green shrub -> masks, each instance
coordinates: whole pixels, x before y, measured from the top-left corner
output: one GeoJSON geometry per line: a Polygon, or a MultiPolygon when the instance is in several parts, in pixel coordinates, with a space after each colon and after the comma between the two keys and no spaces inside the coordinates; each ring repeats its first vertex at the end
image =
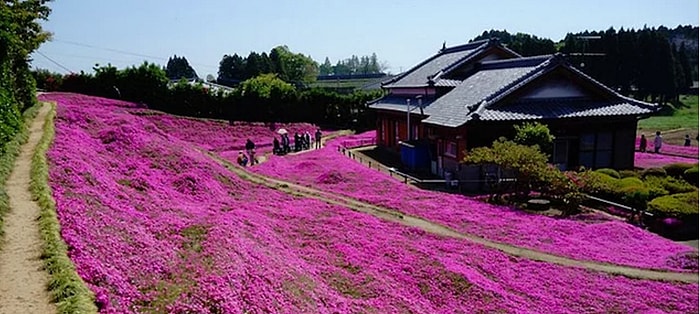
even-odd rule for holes
{"type": "Polygon", "coordinates": [[[669,176],[675,177],[678,178],[682,178],[685,171],[689,169],[694,167],[695,165],[687,163],[672,163],[674,164],[665,165],[663,168],[669,176]]]}
{"type": "Polygon", "coordinates": [[[634,186],[645,186],[644,182],[640,179],[635,177],[628,177],[626,178],[620,179],[616,181],[616,187],[621,188],[629,187],[634,186]]]}
{"type": "Polygon", "coordinates": [[[640,176],[638,172],[633,170],[621,170],[620,172],[619,170],[620,178],[634,177],[638,177],[640,176]]]}
{"type": "Polygon", "coordinates": [[[628,177],[629,178],[620,179],[615,182],[613,189],[614,196],[623,203],[634,208],[640,209],[644,209],[649,199],[650,191],[643,181],[638,178],[628,177]]]}
{"type": "Polygon", "coordinates": [[[698,166],[694,167],[686,170],[683,174],[683,179],[687,182],[697,187],[698,185],[699,177],[698,166]]]}
{"type": "Polygon", "coordinates": [[[695,214],[698,214],[698,207],[699,201],[697,192],[690,192],[688,193],[677,194],[659,197],[652,200],[648,205],[649,211],[659,214],[678,217],[695,214]]]}
{"type": "Polygon", "coordinates": [[[587,170],[579,174],[579,178],[580,180],[579,184],[581,188],[582,192],[601,197],[610,197],[613,193],[614,187],[616,183],[617,179],[603,173],[587,170]]]}
{"type": "Polygon", "coordinates": [[[553,147],[553,143],[554,137],[547,126],[538,122],[533,122],[531,123],[527,122],[520,125],[516,125],[514,126],[516,134],[513,140],[516,143],[521,145],[530,146],[537,145],[539,150],[547,155],[551,155],[553,147]]]}
{"type": "Polygon", "coordinates": [[[603,168],[595,170],[597,172],[609,175],[609,176],[614,178],[619,179],[621,178],[621,174],[617,171],[613,169],[609,168],[603,168]]]}
{"type": "Polygon", "coordinates": [[[644,178],[648,176],[654,176],[665,177],[668,175],[664,169],[662,168],[649,168],[644,170],[643,170],[641,174],[641,177],[644,178]]]}
{"type": "MultiPolygon", "coordinates": [[[[651,176],[644,179],[644,181],[649,188],[655,188],[667,191],[668,192],[664,194],[674,194],[691,192],[696,190],[696,188],[688,183],[675,178],[670,176],[662,177],[651,176]]],[[[662,196],[661,194],[656,196],[662,196]]]]}
{"type": "Polygon", "coordinates": [[[469,164],[490,164],[495,165],[503,169],[513,171],[517,179],[516,183],[508,186],[506,190],[495,191],[495,197],[498,198],[499,194],[507,192],[514,193],[517,198],[527,197],[531,191],[537,191],[559,203],[567,213],[577,210],[582,197],[579,192],[579,188],[570,178],[560,171],[547,163],[547,156],[538,150],[536,146],[526,146],[502,139],[493,142],[492,147],[479,147],[468,152],[462,162],[469,164]]]}

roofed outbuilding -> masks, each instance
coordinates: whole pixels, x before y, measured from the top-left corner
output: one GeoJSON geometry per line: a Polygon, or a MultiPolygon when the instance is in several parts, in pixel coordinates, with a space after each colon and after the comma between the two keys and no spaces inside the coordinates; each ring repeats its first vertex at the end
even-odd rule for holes
{"type": "Polygon", "coordinates": [[[424,142],[429,148],[432,171],[440,175],[448,168],[457,168],[467,149],[489,144],[498,137],[512,135],[513,125],[528,121],[538,121],[548,125],[556,137],[554,152],[550,152],[554,163],[565,170],[583,165],[591,168],[610,167],[623,169],[633,167],[634,142],[637,120],[658,111],[659,106],[621,95],[569,64],[562,54],[528,57],[522,57],[491,39],[445,49],[383,85],[388,95],[370,103],[369,107],[377,112],[378,145],[397,150],[400,142],[424,142]]]}

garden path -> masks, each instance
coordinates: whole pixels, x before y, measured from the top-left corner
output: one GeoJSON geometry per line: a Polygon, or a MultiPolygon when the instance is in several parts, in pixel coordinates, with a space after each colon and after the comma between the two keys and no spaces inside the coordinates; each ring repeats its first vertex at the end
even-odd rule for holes
{"type": "Polygon", "coordinates": [[[44,104],[29,128],[29,138],[27,143],[22,146],[20,154],[17,158],[12,172],[6,184],[9,197],[10,210],[4,218],[5,237],[0,254],[0,313],[56,313],[56,308],[47,292],[48,275],[42,268],[41,254],[42,248],[42,242],[40,237],[38,221],[40,210],[37,204],[33,200],[29,189],[31,164],[34,151],[43,133],[43,127],[46,117],[50,110],[50,106],[44,104]]]}
{"type": "Polygon", "coordinates": [[[476,243],[501,251],[512,256],[571,267],[576,267],[616,275],[621,275],[632,278],[666,281],[675,281],[691,283],[696,283],[700,281],[697,273],[664,271],[639,268],[592,261],[578,260],[560,256],[536,250],[488,240],[476,235],[458,232],[446,226],[417,217],[403,214],[396,211],[367,203],[353,198],[331,193],[286,181],[273,178],[250,172],[243,168],[236,166],[212,153],[202,152],[240,177],[253,183],[267,186],[289,194],[317,199],[332,204],[343,206],[359,212],[370,214],[381,219],[398,223],[408,226],[415,227],[431,233],[443,236],[467,240],[476,243]]]}

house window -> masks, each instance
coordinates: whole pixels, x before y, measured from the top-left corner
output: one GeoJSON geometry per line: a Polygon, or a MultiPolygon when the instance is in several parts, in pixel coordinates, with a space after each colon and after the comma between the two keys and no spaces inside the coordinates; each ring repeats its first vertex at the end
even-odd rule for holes
{"type": "Polygon", "coordinates": [[[599,132],[597,133],[589,133],[583,134],[580,138],[580,142],[579,165],[590,168],[600,168],[609,167],[612,165],[613,145],[613,136],[612,132],[599,132]]]}
{"type": "Polygon", "coordinates": [[[445,150],[444,152],[445,156],[454,157],[458,156],[457,155],[457,144],[458,143],[449,141],[445,143],[445,150]]]}
{"type": "Polygon", "coordinates": [[[598,168],[610,167],[612,163],[613,141],[613,137],[612,132],[602,132],[597,134],[596,152],[595,163],[595,167],[598,168]]]}
{"type": "Polygon", "coordinates": [[[381,120],[380,127],[379,137],[381,141],[382,144],[386,144],[386,123],[388,123],[384,120],[381,120]]]}

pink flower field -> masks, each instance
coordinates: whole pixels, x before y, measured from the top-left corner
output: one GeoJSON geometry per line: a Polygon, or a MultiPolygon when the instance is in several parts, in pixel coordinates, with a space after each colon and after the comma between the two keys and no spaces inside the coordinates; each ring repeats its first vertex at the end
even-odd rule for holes
{"type": "Polygon", "coordinates": [[[675,163],[684,163],[693,164],[698,163],[698,158],[690,158],[686,157],[674,156],[662,154],[635,152],[635,159],[634,163],[635,167],[640,168],[656,168],[675,163]]]}
{"type": "MultiPolygon", "coordinates": [[[[685,146],[668,144],[664,143],[660,151],[661,154],[673,155],[681,157],[686,157],[695,159],[697,163],[699,155],[699,146],[685,146]]],[[[647,140],[648,142],[647,147],[647,151],[654,151],[653,141],[654,137],[650,136],[647,140]]],[[[635,150],[639,149],[640,138],[637,136],[635,144],[635,150]]]]}
{"type": "MultiPolygon", "coordinates": [[[[337,139],[322,150],[299,155],[273,158],[252,170],[259,173],[285,179],[324,190],[341,194],[449,226],[459,231],[484,237],[492,240],[531,248],[573,258],[655,269],[679,270],[676,256],[683,256],[692,249],[626,223],[617,221],[601,221],[597,219],[560,219],[527,213],[506,207],[487,204],[464,196],[421,190],[404,184],[375,169],[371,169],[337,152],[337,145],[351,143],[354,139],[337,139]]],[[[693,262],[693,270],[697,271],[697,262],[693,262]]],[[[364,137],[374,136],[371,132],[364,137]]]]}
{"type": "Polygon", "coordinates": [[[148,120],[153,123],[161,130],[182,140],[195,144],[204,149],[226,155],[236,156],[232,154],[244,149],[246,140],[251,139],[256,145],[256,152],[260,154],[272,152],[272,142],[275,136],[279,139],[279,135],[275,132],[282,127],[289,132],[290,141],[293,141],[293,136],[295,132],[303,133],[308,131],[312,136],[317,129],[316,125],[305,123],[260,123],[236,122],[231,126],[226,121],[198,119],[173,116],[150,110],[147,114],[148,120]]]}
{"type": "MultiPolygon", "coordinates": [[[[244,181],[198,151],[194,143],[226,143],[196,138],[181,139],[186,132],[164,131],[154,115],[135,114],[136,105],[98,98],[67,94],[43,94],[40,99],[57,101],[56,136],[48,154],[51,186],[68,252],[79,274],[96,294],[101,313],[458,313],[687,313],[698,312],[698,285],[639,280],[517,258],[462,240],[443,238],[312,199],[294,196],[244,181]]],[[[298,179],[314,178],[318,163],[333,161],[346,179],[360,174],[332,148],[271,160],[270,169],[298,160],[296,167],[305,174],[298,179]]],[[[407,191],[387,178],[383,182],[377,174],[364,179],[383,183],[370,190],[359,185],[336,187],[339,193],[381,193],[367,198],[394,206],[407,206],[389,195],[407,191]]],[[[507,209],[482,207],[468,208],[474,204],[459,198],[462,211],[477,216],[471,221],[460,221],[460,225],[478,225],[476,218],[509,216],[507,209]],[[475,211],[494,212],[481,217],[475,211]]],[[[420,211],[435,194],[407,194],[406,200],[420,211]]],[[[611,246],[612,228],[600,228],[603,240],[585,239],[611,246]]],[[[662,246],[658,240],[628,231],[624,237],[643,236],[652,251],[662,246]]],[[[680,251],[667,244],[663,254],[680,251]]],[[[497,224],[513,234],[501,217],[497,224]]],[[[523,218],[513,223],[523,229],[523,218]]],[[[549,236],[561,237],[556,228],[549,236]]],[[[481,230],[494,227],[489,221],[481,230]]],[[[531,219],[537,225],[545,222],[531,219]]]]}

